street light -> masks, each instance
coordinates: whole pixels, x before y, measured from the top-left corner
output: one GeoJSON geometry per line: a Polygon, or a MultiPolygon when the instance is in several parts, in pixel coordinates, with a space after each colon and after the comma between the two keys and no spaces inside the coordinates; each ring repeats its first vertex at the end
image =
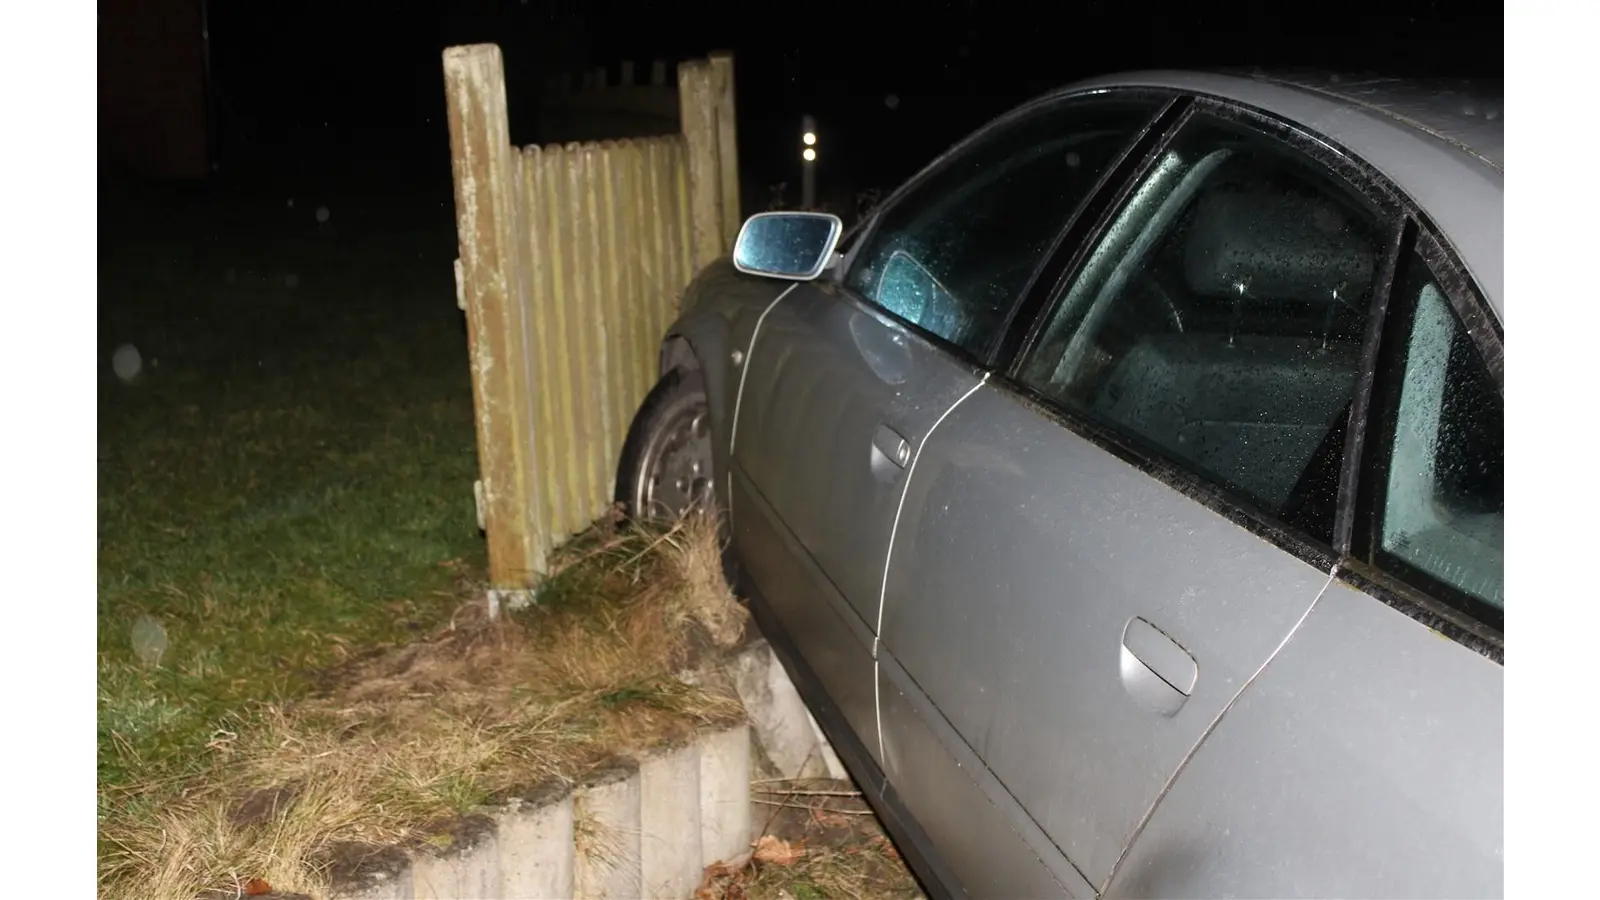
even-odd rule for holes
{"type": "Polygon", "coordinates": [[[802,179],[801,184],[802,208],[808,210],[815,207],[815,169],[817,137],[815,121],[811,115],[802,115],[802,179]]]}

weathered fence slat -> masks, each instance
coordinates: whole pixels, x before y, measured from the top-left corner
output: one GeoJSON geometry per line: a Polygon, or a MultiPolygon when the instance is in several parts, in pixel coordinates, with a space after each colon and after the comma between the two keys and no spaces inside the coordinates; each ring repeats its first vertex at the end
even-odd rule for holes
{"type": "Polygon", "coordinates": [[[679,64],[679,93],[683,133],[689,154],[687,167],[688,201],[691,218],[692,266],[697,269],[715,260],[720,253],[724,232],[722,224],[721,175],[718,164],[720,144],[715,113],[715,94],[710,63],[694,61],[679,64]]]}
{"type": "Polygon", "coordinates": [[[532,302],[532,298],[552,295],[556,289],[558,264],[552,249],[544,238],[549,210],[548,166],[544,149],[531,145],[522,151],[523,170],[522,187],[529,225],[524,234],[531,270],[529,307],[532,325],[535,368],[535,416],[532,436],[543,465],[540,474],[542,504],[538,512],[549,531],[565,524],[569,504],[560,477],[561,465],[559,436],[565,432],[561,409],[562,392],[556,389],[561,373],[556,354],[548,345],[548,336],[559,333],[556,304],[532,302]]]}
{"type": "Polygon", "coordinates": [[[724,253],[732,248],[742,223],[737,156],[737,135],[735,115],[733,57],[726,53],[716,53],[709,57],[711,84],[711,98],[716,122],[717,142],[717,158],[720,184],[721,216],[723,231],[722,249],[724,253]]]}
{"type": "Polygon", "coordinates": [[[486,528],[491,585],[501,590],[526,588],[545,567],[548,537],[538,516],[537,462],[528,436],[533,422],[533,389],[528,377],[527,271],[518,236],[525,232],[513,153],[509,140],[502,59],[498,48],[490,44],[448,48],[443,57],[462,278],[472,370],[481,481],[482,517],[486,528]]]}

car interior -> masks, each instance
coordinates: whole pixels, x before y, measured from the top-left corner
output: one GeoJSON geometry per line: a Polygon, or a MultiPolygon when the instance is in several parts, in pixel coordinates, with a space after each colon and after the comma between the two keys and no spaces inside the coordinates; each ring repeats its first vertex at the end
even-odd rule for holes
{"type": "Polygon", "coordinates": [[[1382,532],[1384,548],[1404,561],[1495,606],[1503,608],[1503,400],[1436,285],[1422,286],[1407,346],[1382,532]]]}
{"type": "Polygon", "coordinates": [[[1116,267],[1127,275],[1107,277],[1082,319],[1044,383],[1045,392],[1221,480],[1272,513],[1281,515],[1303,501],[1296,491],[1327,480],[1308,476],[1313,465],[1329,466],[1320,450],[1340,424],[1352,394],[1377,251],[1373,240],[1340,203],[1294,177],[1281,175],[1259,154],[1235,153],[1211,163],[1202,183],[1173,171],[1171,192],[1145,200],[1151,211],[1125,210],[1144,221],[1116,267]]]}

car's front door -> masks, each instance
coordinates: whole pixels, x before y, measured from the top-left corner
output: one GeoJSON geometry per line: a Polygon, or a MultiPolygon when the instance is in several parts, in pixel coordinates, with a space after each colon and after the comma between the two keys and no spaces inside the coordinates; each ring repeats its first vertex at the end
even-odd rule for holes
{"type": "Polygon", "coordinates": [[[933,742],[994,773],[1048,840],[1039,852],[1062,852],[1090,884],[1102,887],[1141,819],[1221,712],[1272,655],[1331,580],[1334,513],[1345,435],[1374,293],[1398,217],[1385,202],[1339,176],[1321,148],[1244,114],[1200,104],[1109,218],[1018,361],[952,412],[923,448],[906,496],[888,569],[880,661],[886,767],[901,794],[937,793],[939,776],[922,765],[933,742]]]}
{"type": "MultiPolygon", "coordinates": [[[[880,765],[875,655],[885,562],[906,480],[920,447],[942,418],[986,378],[984,364],[1014,305],[1076,211],[1166,101],[1164,96],[1141,94],[1060,99],[1018,111],[950,153],[892,201],[855,247],[840,278],[797,285],[765,312],[748,358],[732,441],[731,519],[739,557],[769,606],[844,718],[880,765]]],[[[923,827],[953,831],[958,846],[977,819],[929,815],[931,798],[905,798],[923,827]]]]}

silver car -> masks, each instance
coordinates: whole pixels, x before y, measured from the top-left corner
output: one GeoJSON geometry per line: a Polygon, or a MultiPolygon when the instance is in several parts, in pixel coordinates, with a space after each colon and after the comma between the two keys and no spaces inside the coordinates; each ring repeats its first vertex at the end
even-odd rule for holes
{"type": "Polygon", "coordinates": [[[824,727],[931,894],[978,897],[1477,897],[1502,893],[1503,527],[1503,117],[1497,96],[1418,83],[1155,72],[1078,83],[999,118],[934,161],[843,241],[838,219],[818,213],[763,214],[746,222],[732,257],[697,276],[661,349],[662,379],[639,412],[620,463],[617,494],[637,512],[672,515],[706,500],[722,507],[743,592],[824,727]]]}

